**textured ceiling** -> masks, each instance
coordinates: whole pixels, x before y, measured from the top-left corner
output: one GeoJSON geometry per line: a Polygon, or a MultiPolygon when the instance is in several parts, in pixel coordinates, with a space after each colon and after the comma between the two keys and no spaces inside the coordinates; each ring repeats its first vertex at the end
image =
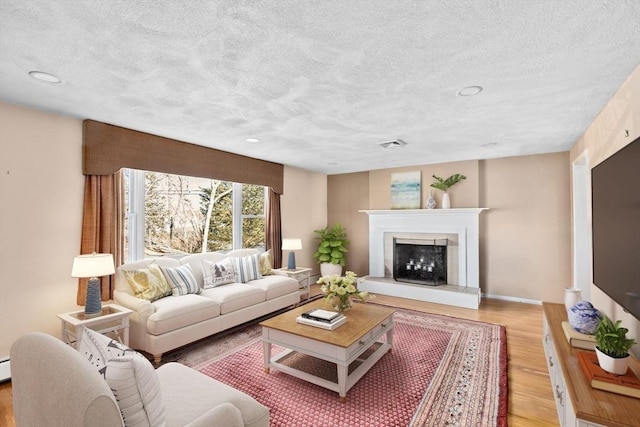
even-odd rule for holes
{"type": "Polygon", "coordinates": [[[0,0],[0,100],[78,117],[90,119],[329,174],[462,160],[492,158],[569,150],[640,61],[640,1],[636,0],[351,0],[195,1],[65,0],[0,0]],[[36,81],[27,74],[33,70],[47,71],[64,80],[60,85],[36,81]],[[456,96],[457,91],[475,84],[485,89],[473,98],[456,96]],[[408,143],[405,147],[384,149],[378,143],[399,138],[408,143]],[[246,138],[259,138],[259,143],[246,142],[246,138]]]}

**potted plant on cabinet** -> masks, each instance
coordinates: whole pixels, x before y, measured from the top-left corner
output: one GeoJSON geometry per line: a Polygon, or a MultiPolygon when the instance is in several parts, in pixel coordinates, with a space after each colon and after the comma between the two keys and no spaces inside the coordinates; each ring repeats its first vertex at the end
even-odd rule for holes
{"type": "Polygon", "coordinates": [[[627,371],[630,358],[629,349],[636,343],[634,339],[627,338],[628,329],[621,326],[621,319],[614,323],[605,315],[599,320],[595,336],[596,340],[596,352],[599,364],[602,369],[608,372],[618,375],[624,375],[627,371]]]}
{"type": "Polygon", "coordinates": [[[313,255],[317,260],[320,265],[321,276],[325,276],[333,274],[341,275],[342,269],[345,265],[345,253],[348,251],[346,247],[349,243],[346,234],[346,230],[338,223],[330,227],[313,231],[319,240],[318,248],[313,255]]]}
{"type": "Polygon", "coordinates": [[[448,191],[448,189],[460,181],[466,179],[466,176],[459,174],[455,174],[445,179],[444,179],[435,175],[432,175],[436,182],[432,183],[431,187],[438,189],[444,192],[442,202],[442,209],[450,209],[450,201],[448,191]]]}

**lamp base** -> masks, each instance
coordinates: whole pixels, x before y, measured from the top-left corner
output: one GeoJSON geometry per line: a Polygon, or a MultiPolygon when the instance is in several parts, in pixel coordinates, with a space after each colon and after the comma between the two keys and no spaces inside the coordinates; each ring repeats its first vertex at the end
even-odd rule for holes
{"type": "Polygon", "coordinates": [[[86,317],[91,317],[100,315],[102,311],[101,297],[100,286],[100,280],[96,277],[89,279],[87,287],[86,297],[85,302],[85,309],[84,313],[86,317]]]}
{"type": "Polygon", "coordinates": [[[288,257],[288,265],[287,269],[290,270],[295,270],[296,268],[295,257],[295,253],[292,251],[290,251],[288,257]]]}

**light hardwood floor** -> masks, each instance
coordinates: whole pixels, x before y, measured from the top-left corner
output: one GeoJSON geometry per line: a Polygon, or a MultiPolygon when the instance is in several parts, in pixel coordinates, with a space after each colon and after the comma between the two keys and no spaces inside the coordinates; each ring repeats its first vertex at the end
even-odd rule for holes
{"type": "MultiPolygon", "coordinates": [[[[558,426],[558,421],[542,345],[542,306],[488,299],[483,299],[479,310],[459,308],[399,298],[377,295],[376,302],[424,312],[441,314],[504,325],[507,333],[508,359],[509,414],[508,421],[510,427],[535,427],[558,426]]],[[[11,382],[0,383],[0,426],[14,427],[11,396],[11,382]]],[[[311,294],[318,294],[318,288],[314,284],[311,294]]]]}

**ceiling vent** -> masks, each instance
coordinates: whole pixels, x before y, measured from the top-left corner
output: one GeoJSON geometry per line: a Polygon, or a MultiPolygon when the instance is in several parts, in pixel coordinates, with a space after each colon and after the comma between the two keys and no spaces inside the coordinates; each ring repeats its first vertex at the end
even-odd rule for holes
{"type": "Polygon", "coordinates": [[[398,140],[395,140],[379,143],[379,145],[386,149],[389,148],[395,148],[404,146],[408,143],[400,139],[396,139],[398,140]]]}

